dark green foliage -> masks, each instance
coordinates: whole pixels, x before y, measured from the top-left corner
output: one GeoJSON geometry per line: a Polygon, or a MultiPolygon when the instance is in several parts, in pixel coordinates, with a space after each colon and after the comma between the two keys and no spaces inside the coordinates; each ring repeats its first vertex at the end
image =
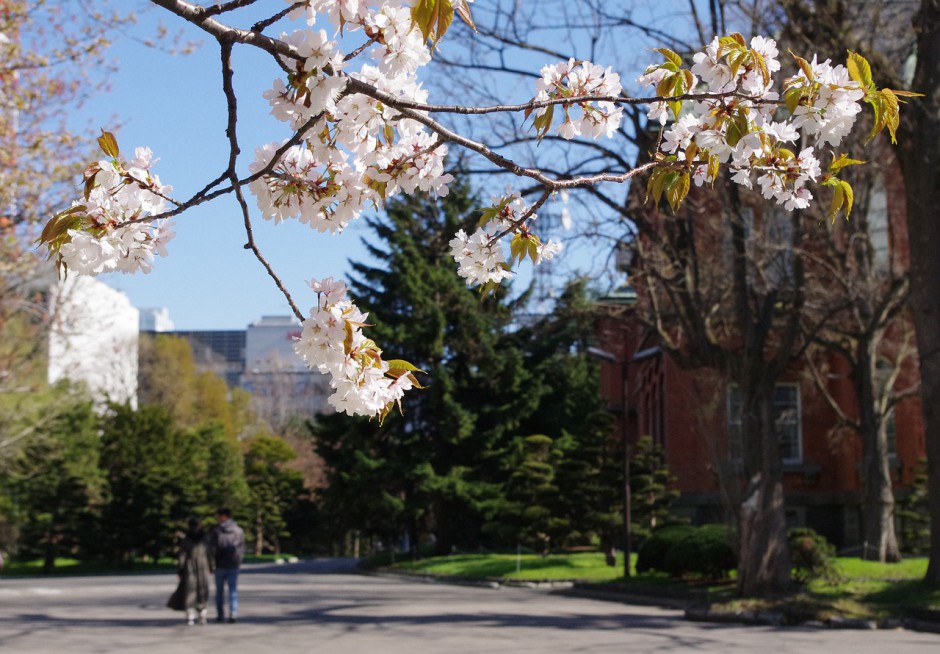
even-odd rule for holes
{"type": "Polygon", "coordinates": [[[227,435],[223,426],[217,423],[210,423],[194,429],[180,430],[167,410],[160,407],[143,407],[136,410],[126,406],[113,406],[102,420],[101,452],[101,468],[107,479],[109,500],[102,512],[98,554],[107,561],[125,563],[144,555],[155,559],[173,552],[179,531],[184,531],[187,519],[193,515],[208,517],[220,505],[232,505],[239,516],[248,496],[239,445],[227,435]]]}
{"type": "Polygon", "coordinates": [[[684,525],[677,525],[658,529],[651,534],[639,549],[636,567],[637,572],[658,571],[665,571],[665,559],[668,552],[676,543],[695,531],[695,527],[684,525]]]}
{"type": "Polygon", "coordinates": [[[369,221],[377,240],[367,246],[380,265],[353,264],[355,275],[350,288],[360,307],[370,313],[368,334],[383,346],[386,358],[404,358],[426,372],[427,390],[411,392],[404,402],[404,415],[393,414],[382,424],[340,416],[322,419],[314,430],[318,452],[327,464],[330,486],[322,492],[324,514],[337,541],[352,529],[367,537],[390,542],[407,533],[413,545],[432,533],[441,552],[478,546],[484,506],[495,497],[498,464],[495,452],[507,442],[523,415],[532,411],[523,389],[529,379],[521,355],[502,335],[511,318],[503,289],[483,302],[457,274],[448,243],[458,229],[474,230],[479,217],[467,188],[455,186],[447,198],[410,197],[388,203],[388,218],[369,221]]]}
{"type": "Polygon", "coordinates": [[[610,438],[614,422],[604,408],[600,397],[597,361],[586,353],[594,337],[595,307],[588,297],[585,279],[578,279],[568,284],[557,301],[554,311],[515,334],[526,354],[527,367],[533,372],[532,381],[526,391],[538,402],[536,411],[525,420],[526,432],[550,435],[554,442],[554,484],[558,490],[554,508],[555,516],[565,527],[556,531],[552,544],[554,548],[595,543],[599,539],[604,546],[614,541],[620,528],[622,509],[622,453],[620,440],[610,438]]]}
{"type": "Polygon", "coordinates": [[[103,420],[101,465],[108,480],[110,499],[102,514],[100,542],[105,548],[101,553],[108,561],[128,562],[136,556],[147,555],[155,559],[173,552],[176,531],[184,531],[188,516],[205,514],[208,509],[206,503],[205,472],[208,466],[207,452],[196,439],[175,428],[169,412],[159,407],[145,407],[135,410],[127,406],[114,406],[103,420]]]}
{"type": "MultiPolygon", "coordinates": [[[[94,540],[94,528],[102,503],[104,479],[98,467],[99,447],[96,418],[90,401],[79,401],[58,410],[51,421],[42,424],[21,454],[23,458],[14,467],[10,492],[16,498],[14,520],[20,525],[19,556],[44,558],[44,570],[51,570],[57,556],[73,556],[90,547],[94,540]]],[[[64,391],[60,400],[68,402],[72,399],[64,391]]]]}
{"type": "Polygon", "coordinates": [[[670,508],[679,495],[679,491],[668,488],[676,481],[665,462],[665,454],[663,448],[654,442],[651,436],[646,435],[641,437],[633,448],[630,460],[631,516],[631,534],[634,545],[641,545],[658,528],[677,521],[670,516],[670,508]]]}
{"type": "Polygon", "coordinates": [[[285,515],[291,511],[304,491],[302,472],[285,466],[297,457],[294,450],[282,439],[270,436],[257,436],[250,441],[244,458],[245,476],[250,491],[246,512],[251,518],[246,528],[255,532],[255,554],[261,554],[265,544],[276,553],[280,553],[281,538],[290,536],[285,515]]]}
{"type": "Polygon", "coordinates": [[[698,527],[676,542],[667,552],[664,563],[664,571],[674,577],[683,577],[687,575],[695,575],[714,579],[727,577],[737,566],[737,557],[731,544],[732,540],[731,531],[724,525],[712,524],[698,527]]]}
{"type": "Polygon", "coordinates": [[[316,543],[309,530],[316,525],[314,509],[299,472],[286,466],[296,455],[282,439],[271,436],[257,436],[245,450],[232,434],[232,422],[211,419],[199,401],[202,417],[195,427],[188,427],[167,407],[113,405],[100,417],[79,389],[63,384],[47,389],[49,410],[35,418],[27,445],[7,465],[0,490],[0,549],[21,559],[42,557],[50,569],[57,557],[66,556],[127,566],[143,558],[153,561],[172,554],[189,517],[198,516],[210,520],[218,506],[231,506],[250,539],[253,535],[276,551],[292,525],[311,549],[316,543]]]}
{"type": "Polygon", "coordinates": [[[410,393],[404,400],[404,415],[391,414],[383,424],[339,416],[323,417],[312,430],[330,482],[320,493],[322,516],[338,543],[354,532],[363,541],[393,546],[406,534],[413,549],[432,539],[439,554],[458,549],[513,547],[521,540],[538,549],[587,542],[614,528],[618,516],[616,454],[609,441],[610,423],[599,399],[596,366],[584,353],[593,332],[593,319],[582,281],[569,287],[552,315],[521,326],[513,322],[514,303],[503,286],[484,299],[458,276],[448,243],[458,229],[474,230],[480,217],[467,187],[455,185],[447,198],[410,197],[388,203],[388,217],[369,222],[377,238],[367,246],[379,265],[355,264],[351,291],[361,308],[370,313],[368,334],[384,348],[386,358],[405,358],[426,372],[427,389],[410,393]]]}
{"type": "Polygon", "coordinates": [[[570,523],[565,518],[558,515],[559,489],[555,483],[555,472],[560,454],[550,437],[543,435],[514,438],[510,454],[504,461],[508,475],[508,480],[503,488],[503,495],[495,504],[495,516],[483,527],[486,532],[494,534],[499,542],[505,545],[515,543],[545,555],[553,543],[557,543],[570,531],[570,523]]]}
{"type": "Polygon", "coordinates": [[[241,517],[240,509],[246,504],[249,498],[249,490],[245,475],[245,463],[239,444],[228,435],[225,426],[218,422],[212,422],[188,431],[190,437],[197,440],[199,449],[205,448],[206,467],[193,471],[201,480],[206,492],[205,496],[206,508],[210,510],[223,506],[233,507],[237,515],[241,517]]]}
{"type": "Polygon", "coordinates": [[[638,551],[637,572],[658,571],[665,572],[675,577],[695,575],[711,578],[723,578],[736,567],[736,556],[732,545],[732,534],[725,525],[712,524],[698,527],[679,525],[667,527],[654,531],[638,551]]]}
{"type": "Polygon", "coordinates": [[[796,582],[803,583],[812,579],[822,578],[832,582],[837,582],[840,576],[834,562],[835,554],[835,548],[821,535],[809,528],[793,528],[788,531],[788,542],[793,570],[793,577],[796,582]]]}
{"type": "Polygon", "coordinates": [[[902,551],[908,554],[923,555],[928,553],[930,544],[929,503],[927,491],[927,469],[926,460],[921,459],[918,463],[915,472],[915,477],[912,483],[908,494],[899,501],[897,514],[901,522],[900,544],[902,551]]]}

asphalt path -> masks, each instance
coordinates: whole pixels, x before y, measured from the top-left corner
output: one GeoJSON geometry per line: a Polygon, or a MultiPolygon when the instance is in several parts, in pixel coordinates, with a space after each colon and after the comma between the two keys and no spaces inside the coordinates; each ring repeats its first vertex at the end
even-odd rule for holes
{"type": "Polygon", "coordinates": [[[938,652],[939,635],[901,630],[862,631],[744,626],[688,622],[680,611],[562,596],[541,590],[504,588],[496,589],[433,584],[353,574],[350,560],[324,560],[279,566],[247,566],[240,579],[241,616],[237,624],[184,625],[183,615],[163,607],[176,582],[174,574],[56,578],[0,579],[0,651],[4,654],[162,653],[265,654],[312,652],[319,654],[477,654],[510,652],[514,654],[662,652],[746,652],[854,654],[938,652]]]}

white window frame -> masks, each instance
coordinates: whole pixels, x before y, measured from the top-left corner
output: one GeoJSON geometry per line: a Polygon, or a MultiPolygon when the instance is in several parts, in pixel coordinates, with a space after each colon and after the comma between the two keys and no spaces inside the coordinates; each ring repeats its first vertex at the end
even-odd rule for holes
{"type": "MultiPolygon", "coordinates": [[[[792,443],[792,448],[788,446],[788,450],[795,450],[795,456],[782,456],[781,461],[785,464],[798,464],[803,462],[802,428],[802,404],[799,384],[791,383],[781,383],[775,385],[773,402],[775,418],[775,431],[778,439],[778,443],[782,443],[780,437],[782,431],[780,423],[782,411],[778,410],[778,390],[786,388],[795,390],[792,397],[796,399],[791,408],[795,410],[795,419],[787,423],[788,428],[791,424],[795,431],[795,439],[792,443]]],[[[728,437],[728,450],[729,460],[740,461],[743,455],[741,438],[742,424],[740,393],[736,384],[729,384],[726,396],[726,402],[728,437]]],[[[788,401],[787,408],[792,405],[788,401]]]]}

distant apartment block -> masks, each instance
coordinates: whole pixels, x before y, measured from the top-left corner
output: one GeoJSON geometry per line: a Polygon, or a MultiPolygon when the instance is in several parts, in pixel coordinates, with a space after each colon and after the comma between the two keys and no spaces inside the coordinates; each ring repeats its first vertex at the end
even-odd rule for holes
{"type": "Polygon", "coordinates": [[[245,330],[221,330],[175,331],[170,330],[162,333],[183,338],[189,342],[196,365],[200,372],[206,371],[211,372],[224,379],[230,388],[242,387],[242,378],[245,368],[246,334],[245,330]]]}
{"type": "MultiPolygon", "coordinates": [[[[301,332],[300,324],[289,316],[264,316],[243,330],[163,331],[159,333],[185,338],[189,342],[197,368],[201,371],[210,371],[223,378],[231,388],[243,388],[252,393],[253,406],[260,416],[273,425],[282,424],[293,417],[312,418],[317,414],[333,412],[326,400],[331,392],[326,377],[307,368],[293,350],[294,342],[301,332]]],[[[143,329],[149,323],[142,323],[141,331],[156,332],[161,330],[143,329]]]]}

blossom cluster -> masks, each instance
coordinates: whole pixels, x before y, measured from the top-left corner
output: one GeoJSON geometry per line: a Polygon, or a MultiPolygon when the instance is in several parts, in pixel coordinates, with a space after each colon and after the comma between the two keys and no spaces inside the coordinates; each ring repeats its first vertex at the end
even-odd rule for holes
{"type": "Polygon", "coordinates": [[[264,217],[277,221],[293,217],[320,231],[337,232],[369,206],[380,207],[386,199],[399,193],[425,192],[445,196],[452,177],[443,170],[447,148],[418,122],[369,97],[344,91],[351,77],[400,99],[424,103],[428,95],[417,80],[417,69],[430,61],[430,52],[420,32],[413,27],[410,9],[397,0],[371,7],[365,2],[312,0],[289,14],[296,18],[305,18],[310,28],[282,35],[282,40],[293,47],[299,58],[282,57],[282,63],[291,71],[286,83],[280,79],[264,94],[275,117],[290,124],[295,131],[307,126],[305,141],[282,152],[279,161],[273,159],[282,147],[274,142],[258,149],[251,171],[263,174],[250,185],[264,217]],[[371,62],[352,72],[345,72],[346,59],[325,29],[312,29],[325,14],[334,31],[349,35],[361,32],[374,46],[370,51],[371,62]]]}
{"type": "Polygon", "coordinates": [[[682,73],[682,93],[698,87],[700,92],[714,94],[713,98],[692,102],[690,111],[679,113],[676,103],[661,101],[652,103],[647,116],[665,126],[671,109],[676,119],[663,133],[662,148],[678,166],[689,166],[693,183],[700,185],[714,181],[721,166],[728,166],[736,183],[752,189],[754,175],[763,196],[785,206],[787,210],[807,208],[813,196],[807,184],[820,181],[822,170],[815,148],[828,144],[837,147],[854,124],[865,92],[844,66],[825,61],[801,62],[801,72],[784,82],[784,91],[792,103],[790,115],[780,120],[780,93],[774,89],[773,74],[781,69],[776,44],[772,39],[756,36],[747,45],[739,35],[715,39],[693,57],[694,63],[689,72],[678,69],[678,57],[666,51],[666,63],[648,68],[636,81],[642,85],[654,86],[659,94],[669,96],[672,82],[682,73]],[[810,141],[810,146],[795,151],[804,134],[810,141]]]}
{"type": "Polygon", "coordinates": [[[330,384],[334,391],[327,401],[337,410],[351,415],[383,416],[399,403],[405,391],[419,385],[413,373],[414,367],[402,361],[384,361],[376,344],[362,334],[362,327],[366,326],[367,314],[362,313],[347,296],[347,289],[343,282],[327,278],[321,281],[311,279],[310,286],[318,294],[318,305],[310,310],[308,318],[304,321],[301,335],[295,344],[295,350],[310,367],[330,376],[330,384]]]}
{"type": "MultiPolygon", "coordinates": [[[[470,236],[461,228],[450,242],[451,253],[458,265],[458,274],[466,280],[468,285],[497,284],[513,275],[500,238],[505,235],[515,234],[514,243],[526,242],[525,248],[512,253],[512,258],[524,259],[527,255],[536,264],[549,260],[562,249],[562,244],[554,239],[543,243],[527,230],[526,223],[536,220],[536,216],[518,194],[511,193],[500,198],[493,197],[493,206],[484,213],[483,223],[470,236]]],[[[519,245],[510,249],[515,250],[519,245]]]]}
{"type": "Polygon", "coordinates": [[[115,142],[114,157],[95,163],[85,171],[85,197],[51,221],[47,229],[59,230],[54,240],[49,241],[50,250],[57,252],[59,261],[69,270],[80,274],[93,275],[115,271],[125,273],[150,272],[155,256],[167,256],[166,244],[175,235],[168,220],[145,220],[150,216],[163,212],[166,204],[165,196],[172,188],[164,184],[149,170],[154,161],[150,148],[137,147],[133,160],[127,160],[117,155],[115,142]]]}
{"type": "MultiPolygon", "coordinates": [[[[536,83],[535,102],[587,96],[619,96],[622,90],[619,74],[612,72],[610,67],[605,68],[587,61],[570,60],[541,68],[541,77],[536,83]]],[[[610,101],[602,100],[560,104],[564,112],[564,119],[557,128],[558,135],[569,140],[579,136],[589,136],[596,139],[600,136],[611,137],[621,123],[623,109],[610,101]]],[[[536,110],[535,126],[543,135],[552,125],[556,105],[549,105],[536,110]]]]}

